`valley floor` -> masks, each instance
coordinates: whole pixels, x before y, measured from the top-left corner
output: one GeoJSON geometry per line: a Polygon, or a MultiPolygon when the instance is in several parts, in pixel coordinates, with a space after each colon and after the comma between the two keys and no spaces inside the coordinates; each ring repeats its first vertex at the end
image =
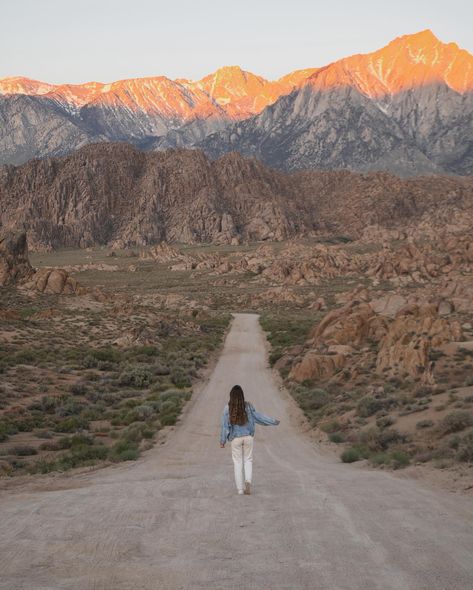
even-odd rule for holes
{"type": "Polygon", "coordinates": [[[338,458],[320,453],[300,427],[302,416],[293,399],[276,383],[267,363],[266,343],[256,315],[237,314],[222,353],[207,385],[191,399],[176,430],[136,462],[128,462],[61,480],[61,489],[54,489],[53,479],[43,490],[38,483],[0,491],[0,589],[7,590],[156,589],[303,589],[464,590],[473,586],[473,504],[471,498],[430,489],[415,480],[398,478],[391,474],[342,464],[338,458]],[[281,419],[280,426],[256,430],[254,495],[236,496],[229,448],[218,448],[219,418],[230,387],[238,381],[258,410],[281,419]]]}

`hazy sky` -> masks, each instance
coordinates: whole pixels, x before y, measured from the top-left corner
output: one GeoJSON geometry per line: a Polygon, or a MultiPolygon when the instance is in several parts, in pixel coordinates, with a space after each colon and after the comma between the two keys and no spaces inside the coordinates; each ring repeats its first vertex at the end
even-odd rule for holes
{"type": "Polygon", "coordinates": [[[454,41],[473,53],[473,2],[465,0],[351,0],[235,0],[231,1],[199,0],[155,0],[0,0],[1,33],[0,38],[0,77],[22,75],[54,83],[72,82],[77,83],[94,80],[106,82],[129,77],[160,75],[197,79],[223,65],[235,65],[272,79],[295,69],[320,66],[350,54],[368,52],[380,48],[395,37],[429,28],[444,42],[454,41]]]}

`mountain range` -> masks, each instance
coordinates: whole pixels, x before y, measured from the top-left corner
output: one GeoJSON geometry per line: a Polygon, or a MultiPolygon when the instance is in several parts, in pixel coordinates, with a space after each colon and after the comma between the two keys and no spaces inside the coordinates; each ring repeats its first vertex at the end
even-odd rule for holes
{"type": "Polygon", "coordinates": [[[254,158],[246,158],[234,151],[213,161],[200,150],[173,149],[155,152],[144,152],[126,144],[103,143],[86,146],[67,156],[32,160],[20,166],[0,166],[0,229],[26,229],[30,248],[40,250],[62,247],[85,247],[106,244],[115,248],[142,246],[163,241],[171,242],[231,244],[243,241],[280,240],[296,237],[311,236],[322,239],[356,239],[370,226],[386,228],[430,227],[434,235],[450,225],[470,223],[473,218],[473,178],[432,176],[403,179],[385,172],[358,173],[347,171],[301,171],[289,173],[271,169],[254,158]]]}
{"type": "Polygon", "coordinates": [[[467,175],[473,173],[473,56],[453,43],[443,44],[430,30],[399,37],[380,50],[368,54],[351,56],[322,67],[298,70],[272,82],[234,66],[222,68],[198,81],[183,79],[171,80],[163,76],[123,80],[107,84],[95,82],[77,85],[55,85],[20,77],[0,79],[0,163],[20,164],[32,158],[66,154],[89,143],[124,141],[146,151],[178,147],[200,148],[214,159],[231,150],[257,157],[270,166],[285,170],[311,169],[388,170],[401,175],[440,173],[467,175]]]}

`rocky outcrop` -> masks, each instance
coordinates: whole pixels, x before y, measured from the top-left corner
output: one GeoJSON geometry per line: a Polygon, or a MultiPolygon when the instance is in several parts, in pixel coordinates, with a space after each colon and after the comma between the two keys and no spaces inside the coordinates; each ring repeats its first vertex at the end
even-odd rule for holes
{"type": "Polygon", "coordinates": [[[28,249],[26,233],[22,231],[7,232],[0,236],[0,286],[12,284],[27,279],[34,273],[34,269],[31,267],[28,256],[28,249]]]}
{"type": "Polygon", "coordinates": [[[296,381],[342,379],[373,371],[384,378],[397,377],[404,378],[408,377],[427,385],[435,385],[435,363],[432,359],[432,353],[448,343],[461,341],[463,337],[462,327],[459,321],[448,316],[453,309],[449,301],[432,296],[430,301],[412,302],[399,295],[390,295],[365,301],[358,296],[366,294],[360,289],[356,289],[345,304],[328,312],[309,334],[309,338],[296,357],[285,356],[281,362],[290,364],[289,378],[296,381]]]}
{"type": "Polygon", "coordinates": [[[41,268],[35,272],[30,281],[24,284],[25,288],[34,289],[42,293],[49,293],[63,295],[83,295],[87,293],[87,289],[81,286],[77,280],[70,276],[68,272],[61,268],[41,268]]]}
{"type": "Polygon", "coordinates": [[[289,374],[289,378],[293,379],[298,382],[302,382],[308,380],[326,380],[333,376],[338,371],[344,367],[345,363],[345,356],[341,354],[323,355],[313,351],[310,351],[305,354],[300,362],[294,366],[289,374]]]}
{"type": "MultiPolygon", "coordinates": [[[[439,316],[437,305],[410,305],[399,311],[394,320],[389,326],[385,335],[380,341],[376,365],[376,370],[380,373],[386,373],[390,375],[409,375],[413,377],[422,377],[426,372],[430,373],[432,369],[429,365],[429,354],[432,349],[450,341],[460,340],[462,334],[461,325],[456,321],[452,322],[439,316]]],[[[430,374],[425,377],[426,382],[431,379],[430,374]]]]}

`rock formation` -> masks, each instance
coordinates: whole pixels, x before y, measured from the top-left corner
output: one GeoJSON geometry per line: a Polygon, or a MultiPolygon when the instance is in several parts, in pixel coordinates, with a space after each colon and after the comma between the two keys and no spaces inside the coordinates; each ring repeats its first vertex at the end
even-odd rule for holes
{"type": "Polygon", "coordinates": [[[34,273],[34,269],[31,267],[28,256],[28,248],[26,234],[24,231],[6,232],[0,236],[0,286],[12,284],[29,278],[34,273]]]}
{"type": "MultiPolygon", "coordinates": [[[[145,153],[124,144],[98,144],[83,148],[72,155],[57,159],[33,160],[19,167],[0,167],[0,225],[6,228],[22,226],[27,228],[30,249],[40,249],[64,246],[86,247],[106,243],[115,248],[142,247],[164,241],[187,243],[235,243],[260,240],[275,241],[306,235],[347,240],[360,236],[365,228],[374,224],[392,231],[414,226],[420,221],[427,226],[429,217],[436,223],[456,210],[464,216],[463,231],[473,219],[473,180],[469,178],[433,177],[404,180],[385,173],[358,174],[347,172],[302,172],[289,175],[267,168],[259,162],[233,153],[212,162],[198,150],[171,150],[167,152],[145,153]]],[[[342,271],[357,270],[358,258],[343,251],[321,245],[302,265],[300,258],[309,252],[300,247],[287,247],[284,261],[273,261],[268,275],[286,277],[288,283],[314,283],[318,274],[337,276],[342,271]]],[[[471,257],[471,247],[465,243],[463,257],[471,257]]],[[[373,269],[374,275],[387,276],[385,270],[373,269]]],[[[259,266],[247,260],[251,268],[259,266]]],[[[387,252],[387,262],[392,263],[387,252]]]]}

